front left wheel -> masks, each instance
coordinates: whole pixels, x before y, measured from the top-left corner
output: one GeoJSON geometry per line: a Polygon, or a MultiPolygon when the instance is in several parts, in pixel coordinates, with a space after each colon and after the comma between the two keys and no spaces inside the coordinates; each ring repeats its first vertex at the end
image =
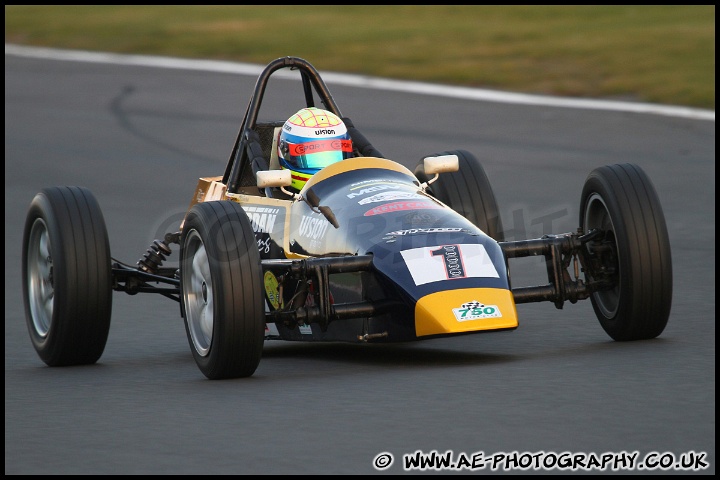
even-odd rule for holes
{"type": "Polygon", "coordinates": [[[32,200],[25,222],[22,261],[22,281],[26,320],[32,343],[40,358],[49,366],[61,366],[93,364],[102,356],[107,340],[110,326],[112,303],[112,281],[110,248],[105,222],[97,201],[90,191],[81,187],[53,187],[44,189],[32,200]]]}
{"type": "Polygon", "coordinates": [[[231,201],[213,201],[196,204],[190,209],[184,223],[181,239],[180,269],[183,312],[188,340],[196,363],[204,375],[211,380],[252,376],[261,360],[265,326],[262,270],[259,253],[251,223],[240,205],[231,201]]]}

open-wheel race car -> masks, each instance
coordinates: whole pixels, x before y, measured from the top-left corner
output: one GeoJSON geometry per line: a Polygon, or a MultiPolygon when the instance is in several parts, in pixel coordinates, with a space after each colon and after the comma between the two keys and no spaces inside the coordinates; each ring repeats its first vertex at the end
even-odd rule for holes
{"type": "Polygon", "coordinates": [[[413,171],[381,154],[341,112],[316,69],[302,58],[288,57],[272,60],[259,76],[223,175],[200,178],[180,226],[153,243],[134,266],[111,258],[107,230],[99,204],[86,187],[46,187],[33,198],[27,215],[23,243],[23,293],[30,338],[40,358],[49,366],[92,364],[101,358],[109,334],[113,292],[161,294],[179,303],[193,357],[202,373],[210,379],[246,377],[257,371],[265,341],[403,342],[472,333],[511,330],[518,327],[517,303],[549,301],[562,308],[563,304],[589,298],[602,327],[613,340],[624,341],[655,338],[665,329],[671,309],[672,271],[670,245],[663,212],[652,182],[639,166],[631,164],[604,165],[590,172],[582,189],[578,231],[519,241],[505,241],[497,202],[481,162],[466,150],[448,150],[425,156],[413,171]],[[284,121],[260,122],[258,115],[270,75],[283,69],[299,70],[305,105],[315,109],[316,101],[343,121],[351,141],[349,158],[323,167],[295,191],[293,174],[278,163],[284,121]],[[544,255],[548,284],[512,288],[510,259],[544,255]],[[163,265],[174,245],[180,245],[177,267],[163,265]]]}

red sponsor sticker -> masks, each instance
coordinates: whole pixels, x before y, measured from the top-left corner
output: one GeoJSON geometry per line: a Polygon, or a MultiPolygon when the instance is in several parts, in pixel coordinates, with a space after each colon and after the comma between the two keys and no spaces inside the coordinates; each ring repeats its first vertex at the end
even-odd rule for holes
{"type": "Polygon", "coordinates": [[[373,208],[365,212],[364,216],[370,216],[401,211],[428,209],[441,209],[442,207],[431,201],[422,200],[418,201],[401,201],[389,203],[373,208]]]}
{"type": "Polygon", "coordinates": [[[298,156],[329,151],[336,151],[353,152],[351,140],[333,139],[330,140],[323,140],[298,144],[289,144],[289,153],[293,156],[298,156]]]}

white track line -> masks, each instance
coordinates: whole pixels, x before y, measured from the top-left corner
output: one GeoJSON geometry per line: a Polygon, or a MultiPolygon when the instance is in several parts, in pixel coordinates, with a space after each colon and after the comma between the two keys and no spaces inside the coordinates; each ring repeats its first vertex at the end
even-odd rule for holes
{"type": "MultiPolygon", "coordinates": [[[[653,104],[568,98],[505,92],[492,90],[395,80],[364,76],[326,72],[321,72],[323,80],[328,84],[332,84],[373,89],[450,97],[463,99],[504,103],[598,110],[608,110],[661,115],[694,119],[715,121],[715,112],[711,110],[653,104]]],[[[243,75],[258,76],[266,66],[260,65],[223,61],[182,59],[169,57],[119,54],[31,47],[9,44],[5,44],[5,54],[31,58],[98,63],[219,72],[243,75]]],[[[293,72],[278,71],[275,75],[282,76],[293,72]]]]}

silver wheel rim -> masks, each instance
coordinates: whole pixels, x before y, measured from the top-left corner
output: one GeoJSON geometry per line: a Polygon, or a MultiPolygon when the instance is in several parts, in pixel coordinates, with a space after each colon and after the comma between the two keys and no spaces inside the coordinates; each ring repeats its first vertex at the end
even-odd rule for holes
{"type": "MultiPolygon", "coordinates": [[[[589,197],[584,214],[584,227],[586,232],[591,229],[601,229],[607,232],[615,239],[615,230],[610,217],[608,209],[602,197],[598,193],[594,193],[589,197]]],[[[606,318],[614,318],[618,310],[621,287],[620,283],[621,281],[619,277],[617,284],[611,289],[596,292],[592,294],[598,308],[606,318]]]]}
{"type": "Polygon", "coordinates": [[[53,265],[50,240],[47,227],[43,219],[37,218],[32,225],[29,239],[27,255],[27,275],[29,303],[33,327],[38,336],[45,338],[49,331],[52,322],[54,302],[53,271],[53,265]]]}
{"type": "Polygon", "coordinates": [[[189,263],[182,273],[186,319],[191,338],[195,349],[200,356],[206,356],[210,349],[212,342],[214,323],[213,309],[214,311],[212,280],[207,253],[203,241],[196,230],[192,230],[187,237],[185,245],[187,253],[186,259],[189,263]]]}

